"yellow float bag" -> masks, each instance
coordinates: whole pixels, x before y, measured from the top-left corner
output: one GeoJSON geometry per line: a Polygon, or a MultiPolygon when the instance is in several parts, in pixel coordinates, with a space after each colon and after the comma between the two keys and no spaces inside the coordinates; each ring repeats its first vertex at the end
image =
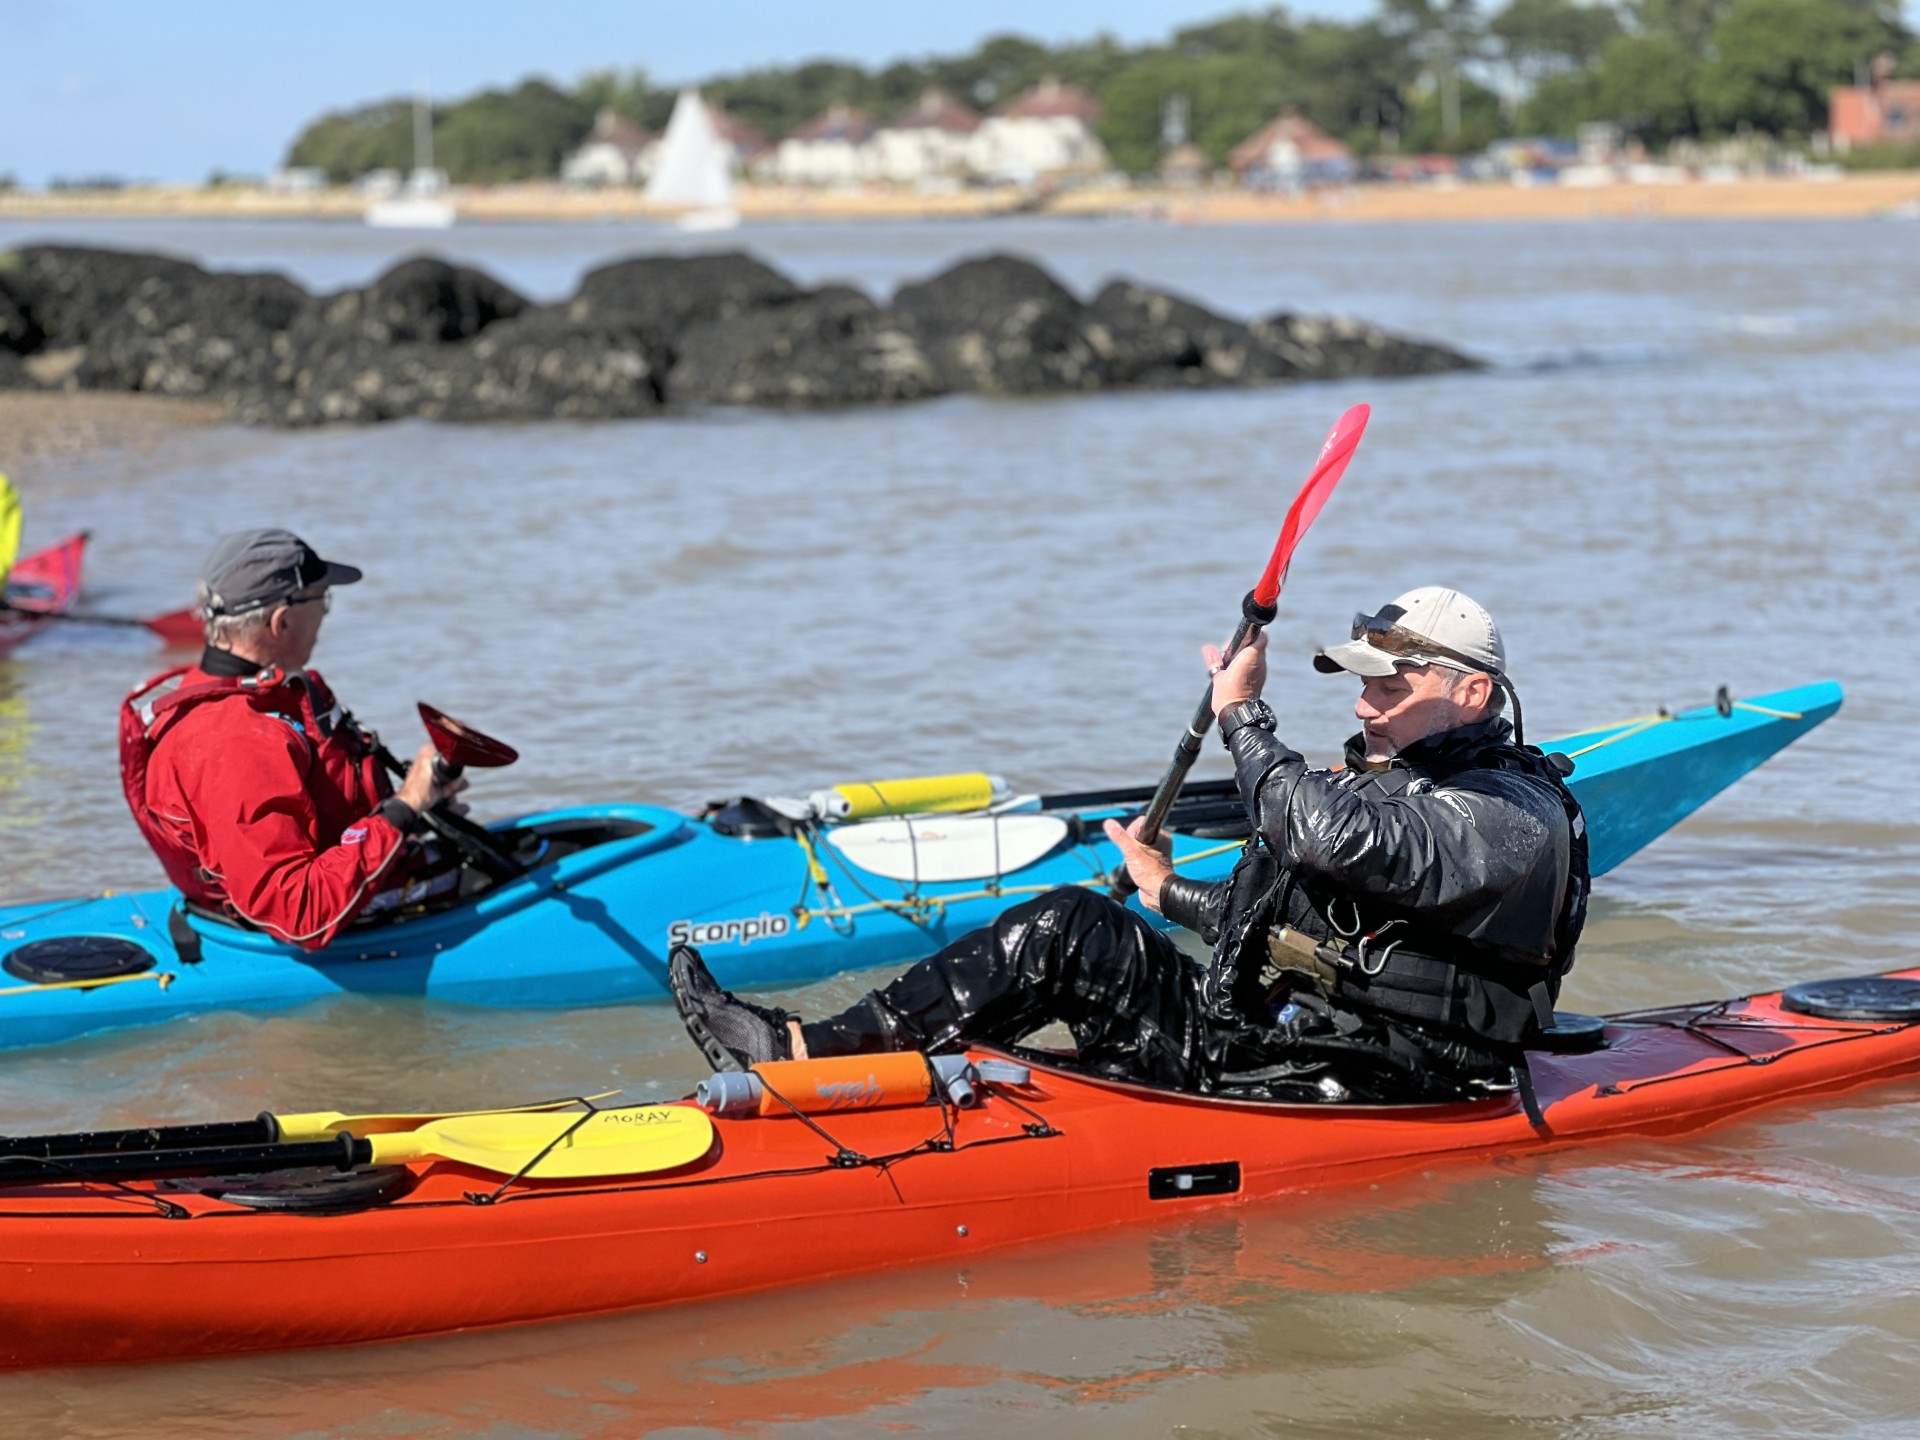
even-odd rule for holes
{"type": "Polygon", "coordinates": [[[967,773],[850,783],[815,792],[809,797],[816,813],[829,820],[854,820],[893,815],[968,811],[986,808],[1007,794],[1005,782],[987,773],[967,773]]]}

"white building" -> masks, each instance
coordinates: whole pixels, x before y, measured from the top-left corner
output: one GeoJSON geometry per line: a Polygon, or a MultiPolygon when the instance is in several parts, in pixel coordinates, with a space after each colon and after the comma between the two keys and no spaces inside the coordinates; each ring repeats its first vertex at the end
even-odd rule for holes
{"type": "Polygon", "coordinates": [[[1235,147],[1229,154],[1229,166],[1241,183],[1251,188],[1293,191],[1311,183],[1343,183],[1351,179],[1356,169],[1350,149],[1289,106],[1280,115],[1235,147]]]}
{"type": "Polygon", "coordinates": [[[945,177],[960,177],[968,171],[970,139],[981,126],[979,114],[938,89],[928,89],[915,105],[878,128],[870,142],[870,173],[879,179],[898,184],[914,184],[945,177]]]}
{"type": "Polygon", "coordinates": [[[1098,174],[1110,168],[1111,162],[1095,131],[1102,112],[1098,102],[1084,91],[1050,77],[1002,106],[982,122],[971,138],[968,150],[970,169],[987,180],[1028,185],[1039,179],[1098,174]]]}
{"type": "Polygon", "coordinates": [[[265,183],[265,188],[270,194],[313,194],[325,189],[327,184],[327,171],[320,167],[282,167],[270,173],[265,183]]]}
{"type": "Polygon", "coordinates": [[[608,108],[602,108],[593,127],[579,148],[566,157],[561,168],[561,178],[573,184],[619,186],[643,183],[650,173],[659,138],[608,108]]]}
{"type": "Polygon", "coordinates": [[[876,128],[866,112],[837,102],[778,143],[769,168],[772,178],[782,183],[824,186],[854,184],[872,177],[873,153],[869,144],[876,128]]]}

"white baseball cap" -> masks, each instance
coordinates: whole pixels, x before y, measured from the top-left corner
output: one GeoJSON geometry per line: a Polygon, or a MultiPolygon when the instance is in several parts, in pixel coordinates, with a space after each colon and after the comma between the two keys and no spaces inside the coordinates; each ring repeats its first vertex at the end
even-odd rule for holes
{"type": "Polygon", "coordinates": [[[1316,670],[1330,674],[1345,671],[1368,678],[1392,675],[1398,665],[1438,664],[1452,669],[1505,675],[1506,659],[1503,641],[1489,613],[1469,597],[1451,588],[1428,586],[1404,593],[1374,615],[1355,614],[1350,642],[1320,649],[1312,660],[1316,670]]]}

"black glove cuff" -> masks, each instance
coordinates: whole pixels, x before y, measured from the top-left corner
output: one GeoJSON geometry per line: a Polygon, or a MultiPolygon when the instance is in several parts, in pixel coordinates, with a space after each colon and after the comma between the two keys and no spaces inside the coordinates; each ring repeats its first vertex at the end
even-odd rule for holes
{"type": "Polygon", "coordinates": [[[1224,887],[1218,882],[1197,880],[1175,874],[1162,883],[1159,900],[1161,913],[1166,920],[1209,938],[1214,926],[1213,910],[1224,887]]]}
{"type": "Polygon", "coordinates": [[[375,812],[385,819],[404,835],[412,836],[421,828],[421,816],[412,806],[395,795],[383,801],[375,812]]]}

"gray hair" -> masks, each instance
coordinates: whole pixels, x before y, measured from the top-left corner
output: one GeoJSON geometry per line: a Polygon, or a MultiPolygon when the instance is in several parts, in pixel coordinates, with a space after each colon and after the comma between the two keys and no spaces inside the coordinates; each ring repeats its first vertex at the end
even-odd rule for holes
{"type": "Polygon", "coordinates": [[[236,642],[243,642],[268,628],[274,607],[270,605],[234,615],[208,613],[206,608],[211,594],[209,586],[203,581],[197,586],[196,601],[204,616],[203,627],[206,644],[215,648],[232,650],[236,642]]]}
{"type": "MultiPolygon", "coordinates": [[[[1444,674],[1447,694],[1451,695],[1461,681],[1471,674],[1478,673],[1485,675],[1486,671],[1471,671],[1444,664],[1434,664],[1431,668],[1444,674]]],[[[1492,717],[1502,714],[1506,708],[1507,700],[1505,688],[1496,682],[1492,687],[1490,699],[1487,706],[1487,714],[1492,717]]]]}

